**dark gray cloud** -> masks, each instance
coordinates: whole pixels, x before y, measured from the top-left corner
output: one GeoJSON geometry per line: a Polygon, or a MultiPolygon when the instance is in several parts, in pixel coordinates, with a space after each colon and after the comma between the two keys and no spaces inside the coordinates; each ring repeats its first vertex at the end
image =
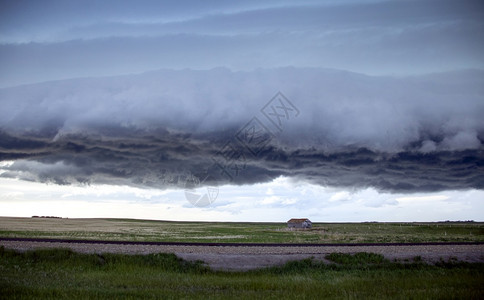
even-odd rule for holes
{"type": "Polygon", "coordinates": [[[168,188],[183,188],[195,177],[207,185],[241,184],[251,184],[270,181],[281,175],[321,185],[354,189],[373,187],[381,191],[398,192],[413,192],[484,188],[484,150],[480,149],[423,153],[413,150],[407,150],[394,153],[376,152],[364,148],[354,149],[350,148],[331,153],[315,149],[283,149],[269,144],[255,156],[242,145],[237,144],[236,151],[243,157],[227,158],[220,153],[225,144],[217,142],[224,133],[216,132],[203,136],[167,133],[139,132],[120,130],[117,136],[88,137],[76,135],[66,136],[54,142],[41,141],[37,138],[9,139],[12,143],[3,143],[0,157],[4,160],[17,159],[14,163],[4,167],[1,176],[58,184],[88,184],[92,183],[119,184],[143,187],[168,188]]]}
{"type": "Polygon", "coordinates": [[[281,175],[322,185],[351,188],[374,187],[382,191],[401,192],[434,191],[455,189],[484,188],[484,120],[484,71],[464,71],[408,77],[375,77],[335,70],[287,68],[239,72],[219,68],[207,71],[158,71],[138,75],[70,80],[10,88],[0,90],[0,128],[0,158],[3,162],[1,176],[61,184],[109,183],[162,188],[173,187],[181,188],[193,175],[208,184],[250,184],[269,181],[281,175]],[[289,102],[269,102],[278,90],[282,91],[289,102]]]}

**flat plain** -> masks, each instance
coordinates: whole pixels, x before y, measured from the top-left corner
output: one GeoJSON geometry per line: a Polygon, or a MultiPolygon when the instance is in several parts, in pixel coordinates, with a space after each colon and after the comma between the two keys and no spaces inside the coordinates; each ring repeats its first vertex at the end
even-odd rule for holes
{"type": "Polygon", "coordinates": [[[484,223],[476,222],[403,223],[314,223],[312,229],[306,230],[288,230],[286,223],[262,223],[176,222],[149,220],[121,219],[90,219],[24,218],[0,217],[0,237],[46,238],[67,239],[80,239],[136,241],[177,242],[253,243],[405,243],[428,242],[484,242],[484,223]]]}
{"type": "MultiPolygon", "coordinates": [[[[4,241],[0,248],[0,299],[87,299],[131,299],[135,298],[164,299],[345,299],[361,298],[382,299],[484,299],[484,265],[481,250],[465,252],[463,257],[472,252],[476,260],[459,261],[458,246],[435,246],[431,249],[421,245],[411,249],[411,256],[398,256],[399,249],[389,247],[380,253],[373,253],[381,246],[353,246],[342,252],[342,246],[328,246],[319,254],[296,254],[300,249],[289,247],[264,247],[265,254],[253,254],[253,247],[208,247],[204,251],[194,250],[197,246],[179,252],[153,249],[126,251],[127,245],[82,244],[85,249],[76,249],[72,243],[42,243],[50,246],[9,247],[13,242],[4,241]],[[270,259],[281,260],[277,265],[270,263],[265,267],[227,270],[227,266],[235,262],[246,266],[259,263],[267,263],[270,259]],[[206,264],[198,259],[213,259],[212,264],[206,264]],[[229,251],[249,251],[243,256],[229,251]],[[122,247],[121,251],[109,249],[112,247],[122,247]],[[428,261],[429,255],[440,256],[428,261]],[[221,268],[213,268],[218,263],[221,268]]],[[[404,223],[315,223],[311,230],[289,230],[285,223],[217,223],[116,219],[2,218],[0,220],[0,237],[45,238],[91,240],[190,242],[242,243],[318,243],[322,244],[355,243],[473,242],[484,242],[484,224],[476,222],[404,223]]],[[[459,246],[481,249],[481,245],[459,246]]],[[[303,250],[311,252],[311,247],[305,246],[303,250]]]]}

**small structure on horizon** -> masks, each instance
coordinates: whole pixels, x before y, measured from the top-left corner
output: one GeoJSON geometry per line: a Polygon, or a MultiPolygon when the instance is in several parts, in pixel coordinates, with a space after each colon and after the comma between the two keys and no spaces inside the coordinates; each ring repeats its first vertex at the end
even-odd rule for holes
{"type": "Polygon", "coordinates": [[[288,221],[287,222],[288,228],[303,228],[305,229],[310,228],[312,227],[312,223],[309,219],[305,218],[297,219],[298,218],[293,218],[288,221]]]}

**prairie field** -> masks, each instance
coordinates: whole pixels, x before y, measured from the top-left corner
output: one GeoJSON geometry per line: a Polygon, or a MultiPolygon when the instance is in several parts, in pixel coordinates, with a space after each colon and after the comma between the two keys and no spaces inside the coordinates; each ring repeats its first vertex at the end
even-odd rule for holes
{"type": "MultiPolygon", "coordinates": [[[[288,262],[282,265],[245,271],[225,271],[212,269],[201,261],[186,261],[170,253],[133,254],[109,253],[78,253],[66,248],[17,251],[0,246],[0,299],[84,299],[88,298],[105,299],[130,299],[137,298],[160,299],[346,299],[361,298],[384,299],[484,299],[484,264],[480,262],[471,263],[459,261],[452,257],[431,264],[418,256],[403,260],[385,258],[382,254],[368,252],[350,253],[328,253],[323,260],[309,258],[288,262]]],[[[354,243],[454,241],[484,241],[484,229],[482,223],[445,222],[433,223],[316,223],[311,230],[288,230],[285,223],[227,223],[171,222],[147,220],[107,219],[4,218],[0,219],[0,237],[57,238],[150,241],[278,243],[354,243]]]]}
{"type": "Polygon", "coordinates": [[[76,219],[0,217],[0,237],[50,238],[67,239],[82,239],[179,242],[215,242],[222,243],[226,242],[259,243],[378,243],[401,242],[484,242],[484,223],[476,222],[405,223],[314,223],[312,229],[304,230],[289,230],[285,223],[246,223],[176,222],[149,220],[119,219],[76,219]]]}

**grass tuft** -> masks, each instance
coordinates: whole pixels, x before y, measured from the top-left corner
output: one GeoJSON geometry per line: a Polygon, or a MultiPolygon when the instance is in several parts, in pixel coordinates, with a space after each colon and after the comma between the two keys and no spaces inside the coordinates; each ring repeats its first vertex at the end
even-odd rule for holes
{"type": "Polygon", "coordinates": [[[335,263],[347,266],[357,266],[373,264],[379,264],[388,263],[388,262],[383,255],[379,254],[363,252],[354,254],[340,253],[332,253],[325,256],[325,258],[335,263]]]}

